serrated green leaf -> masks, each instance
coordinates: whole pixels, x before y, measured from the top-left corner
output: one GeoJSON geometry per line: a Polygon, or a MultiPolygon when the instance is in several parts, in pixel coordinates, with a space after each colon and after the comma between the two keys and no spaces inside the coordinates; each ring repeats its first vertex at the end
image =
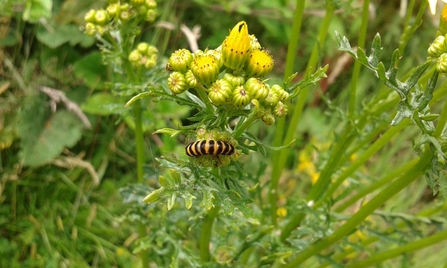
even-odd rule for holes
{"type": "Polygon", "coordinates": [[[391,123],[392,126],[398,125],[403,119],[412,117],[413,114],[411,110],[409,110],[405,102],[404,101],[400,101],[402,102],[399,102],[397,114],[396,114],[391,123]]]}
{"type": "Polygon", "coordinates": [[[356,53],[353,50],[350,44],[348,39],[344,36],[343,37],[336,31],[335,33],[336,39],[339,44],[339,50],[347,52],[352,55],[356,57],[356,53]]]}
{"type": "Polygon", "coordinates": [[[32,111],[28,111],[22,114],[19,126],[19,132],[22,139],[22,147],[20,155],[23,160],[25,165],[30,166],[39,166],[49,162],[60,154],[64,148],[73,146],[81,138],[83,125],[78,118],[74,114],[64,110],[61,110],[52,115],[46,120],[43,126],[36,125],[41,123],[42,117],[36,119],[36,114],[32,113],[32,111]]]}

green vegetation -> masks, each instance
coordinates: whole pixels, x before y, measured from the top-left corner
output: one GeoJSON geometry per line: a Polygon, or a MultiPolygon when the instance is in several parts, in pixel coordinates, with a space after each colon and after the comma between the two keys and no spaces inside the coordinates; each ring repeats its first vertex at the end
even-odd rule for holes
{"type": "Polygon", "coordinates": [[[16,1],[6,0],[1,3],[0,46],[1,65],[0,100],[0,267],[430,267],[447,266],[447,257],[440,253],[447,250],[447,198],[446,155],[447,91],[445,75],[447,71],[447,22],[430,13],[428,2],[409,1],[401,10],[391,2],[376,3],[349,1],[186,1],[123,0],[93,1],[44,0],[16,1]]]}

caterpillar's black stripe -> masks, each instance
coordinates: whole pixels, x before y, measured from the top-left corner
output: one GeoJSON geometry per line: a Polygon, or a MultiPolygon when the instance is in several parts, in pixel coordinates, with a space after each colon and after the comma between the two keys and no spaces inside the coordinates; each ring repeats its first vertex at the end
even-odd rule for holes
{"type": "Polygon", "coordinates": [[[232,145],[228,143],[223,141],[207,140],[203,140],[199,141],[196,141],[191,143],[186,146],[185,150],[187,155],[189,156],[212,155],[230,155],[234,154],[235,150],[233,146],[232,145]]]}

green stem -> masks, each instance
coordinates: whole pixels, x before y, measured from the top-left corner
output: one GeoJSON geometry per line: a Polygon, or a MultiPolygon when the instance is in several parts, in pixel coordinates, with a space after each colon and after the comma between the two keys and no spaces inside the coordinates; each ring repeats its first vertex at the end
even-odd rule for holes
{"type": "Polygon", "coordinates": [[[340,213],[353,204],[362,198],[385,185],[391,182],[400,175],[408,171],[412,167],[417,163],[417,158],[411,161],[394,170],[394,171],[384,176],[377,181],[359,190],[355,195],[351,197],[336,208],[334,211],[340,213]]]}
{"type": "Polygon", "coordinates": [[[214,221],[218,214],[219,210],[219,206],[218,206],[215,201],[215,207],[211,208],[206,216],[205,216],[201,231],[200,242],[199,240],[200,255],[201,261],[204,263],[210,261],[210,250],[209,252],[212,229],[214,222],[214,221]]]}
{"type": "Polygon", "coordinates": [[[300,253],[297,258],[293,260],[284,267],[297,267],[307,259],[318,254],[323,250],[331,246],[338,241],[342,239],[363,222],[363,220],[381,206],[388,200],[422,175],[430,165],[432,158],[432,153],[428,147],[416,165],[386,188],[368,202],[344,224],[337,229],[333,234],[312,245],[300,253]]]}
{"type": "MultiPolygon", "coordinates": [[[[356,101],[358,81],[360,76],[361,65],[360,61],[355,61],[353,71],[351,78],[351,81],[349,97],[349,103],[348,116],[354,117],[356,110],[356,101]]],[[[365,45],[366,36],[369,16],[369,8],[370,0],[364,0],[363,3],[362,19],[359,36],[358,43],[358,47],[364,47],[365,45]]]]}
{"type": "Polygon", "coordinates": [[[143,166],[145,162],[144,143],[144,139],[142,123],[142,121],[141,100],[137,100],[133,105],[133,111],[135,123],[135,137],[137,156],[137,173],[138,183],[142,183],[144,175],[143,170],[143,166]]]}
{"type": "Polygon", "coordinates": [[[256,112],[255,111],[251,113],[248,118],[246,118],[244,122],[234,131],[233,136],[236,139],[240,137],[244,132],[247,129],[257,120],[256,112]]]}
{"type": "MultiPolygon", "coordinates": [[[[444,203],[436,207],[435,208],[431,207],[420,212],[415,216],[419,217],[428,217],[438,213],[441,212],[445,211],[447,208],[447,202],[444,203]]],[[[341,261],[347,258],[347,256],[356,251],[354,247],[351,247],[342,252],[335,254],[330,258],[335,261],[341,261]]],[[[363,240],[362,240],[360,244],[362,248],[365,248],[380,239],[380,237],[374,236],[373,237],[369,237],[363,240]]],[[[384,233],[394,232],[396,228],[401,228],[405,226],[406,224],[405,222],[401,222],[396,225],[398,226],[391,227],[384,231],[384,233]]],[[[328,266],[331,264],[328,262],[324,262],[317,268],[323,268],[328,266]]]]}
{"type": "Polygon", "coordinates": [[[206,107],[208,114],[212,115],[214,114],[214,110],[213,105],[212,105],[208,96],[206,93],[206,90],[199,82],[198,85],[199,88],[196,88],[196,90],[199,95],[201,99],[204,103],[206,107]]]}
{"type": "MultiPolygon", "coordinates": [[[[278,152],[272,154],[273,160],[272,175],[268,195],[268,199],[270,207],[270,217],[273,225],[277,225],[277,213],[276,215],[278,188],[279,179],[283,170],[288,156],[290,152],[290,148],[285,150],[278,152]]],[[[301,92],[294,108],[293,109],[293,114],[288,127],[286,135],[283,141],[282,141],[285,124],[284,121],[280,123],[281,128],[277,129],[274,142],[275,145],[279,145],[280,143],[287,144],[291,142],[296,133],[296,129],[304,107],[306,102],[309,89],[305,87],[301,92]]],[[[326,14],[319,31],[318,39],[313,48],[313,50],[307,66],[307,71],[312,70],[317,64],[321,46],[325,42],[326,38],[335,8],[333,1],[327,1],[326,14]]],[[[304,1],[297,1],[297,13],[299,8],[304,8],[304,1]]],[[[301,26],[302,14],[300,13],[294,15],[300,17],[295,19],[295,23],[298,19],[301,26]]],[[[296,51],[296,48],[289,47],[289,50],[296,51]]]]}
{"type": "Polygon", "coordinates": [[[436,244],[445,240],[447,240],[447,230],[442,231],[436,234],[422,239],[417,241],[412,242],[400,247],[386,250],[385,252],[377,253],[370,257],[361,261],[349,265],[346,267],[366,267],[375,265],[381,263],[385,260],[397,257],[402,255],[408,253],[436,244]]]}
{"type": "Polygon", "coordinates": [[[387,131],[375,142],[368,148],[366,152],[356,159],[353,164],[346,169],[338,176],[333,183],[331,183],[329,188],[324,194],[322,198],[315,203],[315,207],[319,207],[331,197],[332,195],[343,182],[346,179],[351,175],[361,166],[365,163],[379,150],[385,145],[390,142],[391,139],[404,128],[410,124],[412,120],[406,119],[397,126],[392,127],[387,131]]]}
{"type": "MultiPolygon", "coordinates": [[[[149,250],[143,250],[140,252],[140,256],[142,265],[143,268],[149,268],[149,250]]],[[[147,236],[146,228],[146,225],[139,223],[138,228],[138,233],[141,240],[147,236]]]]}

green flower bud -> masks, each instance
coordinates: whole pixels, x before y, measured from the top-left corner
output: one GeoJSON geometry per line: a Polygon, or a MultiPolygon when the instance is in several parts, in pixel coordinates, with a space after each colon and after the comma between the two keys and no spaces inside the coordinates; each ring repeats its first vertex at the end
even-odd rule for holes
{"type": "Polygon", "coordinates": [[[192,54],[189,50],[185,49],[179,49],[172,53],[169,59],[168,63],[170,66],[172,70],[177,71],[184,73],[189,69],[191,64],[194,59],[194,58],[192,54]]]}
{"type": "Polygon", "coordinates": [[[288,109],[287,105],[283,104],[280,100],[273,109],[273,114],[278,117],[282,117],[284,116],[288,113],[288,109]]]}
{"type": "Polygon", "coordinates": [[[96,13],[96,10],[92,9],[90,10],[86,13],[86,14],[84,18],[86,22],[92,23],[96,23],[95,17],[96,13]]]}
{"type": "Polygon", "coordinates": [[[140,53],[144,55],[148,55],[147,51],[148,53],[149,44],[145,42],[142,42],[137,45],[137,49],[140,53]]]}
{"type": "Polygon", "coordinates": [[[88,22],[85,27],[85,33],[90,36],[94,36],[97,32],[96,29],[96,25],[92,23],[88,22]]]}
{"type": "Polygon", "coordinates": [[[145,3],[145,0],[130,0],[130,4],[134,6],[139,6],[145,3]]]}
{"type": "MultiPolygon", "coordinates": [[[[219,72],[219,67],[218,60],[214,56],[210,55],[206,55],[204,56],[199,56],[195,58],[191,64],[191,69],[194,75],[199,82],[205,85],[210,85],[217,79],[219,72]]],[[[172,68],[172,63],[171,66],[172,68]]]]}
{"type": "Polygon", "coordinates": [[[148,60],[144,63],[144,67],[147,69],[151,69],[155,67],[157,62],[156,60],[156,56],[155,59],[152,58],[148,60]]]}
{"type": "Polygon", "coordinates": [[[245,67],[246,75],[250,77],[262,77],[271,72],[271,71],[273,67],[274,63],[273,59],[266,50],[260,49],[256,49],[251,52],[249,57],[245,64],[245,67]]]}
{"type": "Polygon", "coordinates": [[[265,124],[270,125],[274,124],[275,120],[274,116],[270,113],[266,113],[262,115],[261,119],[265,124]]]}
{"type": "Polygon", "coordinates": [[[148,10],[148,8],[144,5],[140,5],[142,6],[138,6],[137,11],[138,14],[141,15],[146,15],[146,14],[148,10]]]}
{"type": "Polygon", "coordinates": [[[279,99],[278,95],[272,90],[270,90],[267,96],[264,100],[264,103],[269,107],[273,107],[278,103],[279,99]]]}
{"type": "Polygon", "coordinates": [[[145,5],[150,9],[155,9],[157,6],[157,4],[155,0],[145,0],[145,5]]]}
{"type": "Polygon", "coordinates": [[[128,21],[130,18],[130,13],[127,11],[122,11],[120,14],[120,19],[123,21],[128,21]]]}
{"type": "Polygon", "coordinates": [[[159,200],[163,197],[165,189],[166,188],[162,187],[156,190],[155,190],[144,198],[143,201],[149,204],[153,203],[159,200]]]}
{"type": "Polygon", "coordinates": [[[261,46],[259,42],[258,41],[258,40],[255,35],[251,34],[253,35],[249,35],[250,41],[250,50],[252,51],[257,49],[261,49],[261,46]]]}
{"type": "Polygon", "coordinates": [[[150,22],[151,22],[155,21],[157,14],[156,10],[154,9],[150,9],[146,12],[144,20],[150,22]]]}
{"type": "Polygon", "coordinates": [[[235,87],[233,91],[233,105],[237,107],[242,108],[248,105],[252,99],[252,98],[250,95],[243,86],[237,86],[239,87],[235,87]]]}
{"type": "Polygon", "coordinates": [[[267,96],[269,92],[268,86],[258,78],[249,78],[245,84],[246,89],[254,99],[261,101],[263,101],[267,96]]]}
{"type": "Polygon", "coordinates": [[[428,55],[431,57],[436,58],[438,57],[445,52],[447,52],[446,44],[445,43],[446,41],[444,36],[438,36],[430,46],[428,49],[428,55]]]}
{"type": "Polygon", "coordinates": [[[225,73],[225,76],[224,74],[223,79],[227,81],[234,87],[244,85],[245,81],[245,78],[242,76],[236,76],[230,73],[225,73]]]}
{"type": "Polygon", "coordinates": [[[120,13],[121,7],[120,5],[116,3],[117,4],[110,4],[106,9],[106,10],[109,15],[109,16],[114,17],[115,17],[120,13]]]}
{"type": "Polygon", "coordinates": [[[208,95],[213,104],[217,106],[229,102],[232,91],[232,87],[230,83],[226,80],[220,79],[213,83],[211,87],[210,86],[208,95]]]}
{"type": "Polygon", "coordinates": [[[98,10],[95,15],[95,22],[100,25],[104,25],[109,21],[109,17],[108,13],[104,10],[98,10]]]}
{"type": "Polygon", "coordinates": [[[174,94],[179,94],[187,90],[188,88],[187,83],[186,85],[186,80],[183,74],[179,72],[174,72],[172,73],[171,73],[168,79],[168,86],[174,94]]]}
{"type": "Polygon", "coordinates": [[[134,50],[129,54],[128,58],[131,63],[135,65],[140,65],[141,63],[142,56],[140,52],[138,50],[134,50]]]}
{"type": "Polygon", "coordinates": [[[250,48],[250,39],[248,33],[248,27],[245,21],[241,21],[231,30],[229,36],[227,36],[222,45],[222,59],[225,66],[231,69],[238,69],[242,67],[249,56],[250,48]]]}
{"type": "Polygon", "coordinates": [[[289,97],[289,93],[282,88],[282,87],[276,84],[272,86],[271,89],[278,97],[280,101],[284,101],[288,99],[289,97]]]}
{"type": "Polygon", "coordinates": [[[96,25],[96,31],[99,35],[103,36],[106,31],[106,28],[99,25],[96,25]]]}
{"type": "Polygon", "coordinates": [[[440,73],[447,73],[447,53],[444,53],[439,56],[436,66],[436,70],[440,73]]]}
{"type": "Polygon", "coordinates": [[[147,51],[147,55],[149,55],[158,54],[158,50],[155,46],[151,45],[150,44],[147,51]]]}
{"type": "Polygon", "coordinates": [[[120,8],[122,11],[129,11],[130,9],[130,5],[127,3],[125,3],[121,5],[120,8]]]}
{"type": "Polygon", "coordinates": [[[190,88],[194,88],[196,87],[198,82],[191,70],[188,70],[185,75],[186,82],[190,88]]]}

